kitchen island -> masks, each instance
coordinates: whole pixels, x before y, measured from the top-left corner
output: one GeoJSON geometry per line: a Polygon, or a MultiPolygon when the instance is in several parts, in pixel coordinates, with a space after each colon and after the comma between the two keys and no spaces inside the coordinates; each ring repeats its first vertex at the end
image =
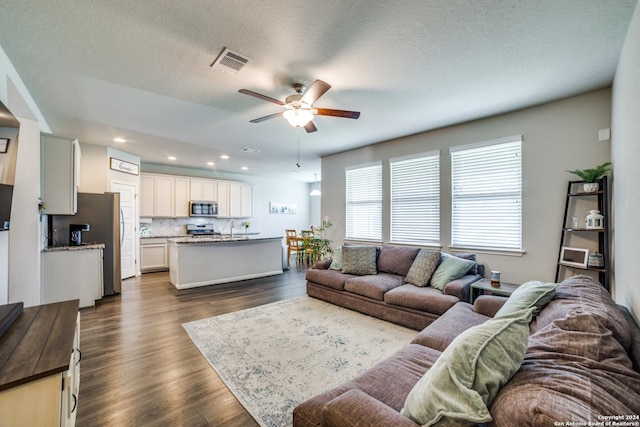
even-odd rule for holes
{"type": "Polygon", "coordinates": [[[168,239],[170,281],[177,290],[243,280],[279,274],[283,274],[282,265],[282,243],[283,237],[262,237],[243,236],[230,238],[189,237],[168,239]]]}

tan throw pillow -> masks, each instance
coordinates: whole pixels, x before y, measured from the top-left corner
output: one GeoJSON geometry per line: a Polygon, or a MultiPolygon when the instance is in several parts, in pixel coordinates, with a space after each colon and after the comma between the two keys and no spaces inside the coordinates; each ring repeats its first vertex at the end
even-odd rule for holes
{"type": "Polygon", "coordinates": [[[434,272],[438,266],[441,258],[440,251],[437,251],[425,249],[421,249],[418,253],[409,270],[405,279],[405,283],[412,284],[416,286],[423,287],[427,286],[434,272]]]}
{"type": "Polygon", "coordinates": [[[421,425],[428,427],[440,422],[444,425],[459,425],[490,422],[492,418],[488,409],[499,390],[520,368],[526,351],[529,335],[529,326],[533,308],[512,313],[501,318],[488,320],[483,324],[468,329],[453,340],[432,366],[416,384],[407,397],[401,413],[421,425]]]}
{"type": "Polygon", "coordinates": [[[377,256],[377,248],[373,246],[343,246],[342,253],[342,272],[357,275],[373,275],[377,274],[376,260],[377,256]]]}

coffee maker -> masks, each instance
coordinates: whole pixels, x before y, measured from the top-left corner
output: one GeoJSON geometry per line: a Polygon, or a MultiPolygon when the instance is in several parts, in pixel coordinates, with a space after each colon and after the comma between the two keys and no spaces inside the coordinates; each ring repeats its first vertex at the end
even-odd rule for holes
{"type": "Polygon", "coordinates": [[[82,231],[90,231],[90,224],[70,224],[69,229],[70,229],[69,244],[71,246],[76,246],[82,244],[82,231]]]}

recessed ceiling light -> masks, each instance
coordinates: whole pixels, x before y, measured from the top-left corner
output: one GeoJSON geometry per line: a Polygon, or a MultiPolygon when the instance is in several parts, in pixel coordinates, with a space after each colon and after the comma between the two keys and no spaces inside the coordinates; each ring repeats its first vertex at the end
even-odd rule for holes
{"type": "Polygon", "coordinates": [[[229,159],[229,156],[227,155],[221,155],[220,158],[223,159],[229,159]]]}
{"type": "Polygon", "coordinates": [[[208,164],[206,165],[213,166],[215,165],[215,163],[210,161],[206,163],[208,164]]]}
{"type": "Polygon", "coordinates": [[[245,166],[242,166],[241,169],[244,170],[248,170],[249,168],[245,166]]]}
{"type": "Polygon", "coordinates": [[[173,156],[168,156],[168,160],[170,160],[175,161],[177,158],[173,156]]]}
{"type": "Polygon", "coordinates": [[[116,142],[121,143],[125,143],[126,141],[125,139],[120,137],[117,137],[113,139],[116,142]]]}

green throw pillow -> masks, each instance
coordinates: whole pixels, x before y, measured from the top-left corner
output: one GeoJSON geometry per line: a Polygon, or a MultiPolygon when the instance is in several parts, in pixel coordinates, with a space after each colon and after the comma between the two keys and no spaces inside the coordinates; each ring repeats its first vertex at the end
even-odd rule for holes
{"type": "Polygon", "coordinates": [[[498,311],[494,317],[498,317],[527,308],[535,307],[533,317],[537,316],[542,309],[554,298],[556,291],[557,283],[547,283],[539,281],[529,281],[519,286],[512,294],[498,311]]]}
{"type": "Polygon", "coordinates": [[[377,267],[376,263],[377,259],[377,248],[374,246],[343,246],[342,253],[342,272],[357,275],[373,275],[377,274],[377,267]]]}
{"type": "Polygon", "coordinates": [[[342,268],[342,247],[336,247],[333,251],[333,256],[332,261],[329,267],[329,269],[336,270],[341,270],[342,268]]]}
{"type": "Polygon", "coordinates": [[[467,330],[454,339],[432,366],[416,384],[407,397],[401,413],[421,425],[428,426],[441,422],[445,425],[460,425],[464,421],[470,424],[488,422],[492,420],[488,408],[500,389],[519,369],[524,358],[529,336],[529,326],[533,308],[516,312],[498,319],[494,318],[467,330]]]}
{"type": "Polygon", "coordinates": [[[440,262],[440,251],[437,251],[425,249],[421,249],[418,253],[409,270],[405,279],[405,282],[421,287],[427,286],[433,274],[440,262]]]}
{"type": "Polygon", "coordinates": [[[443,290],[446,284],[465,275],[469,269],[475,265],[474,261],[459,258],[443,252],[442,255],[440,264],[431,277],[431,287],[441,290],[443,290]]]}

